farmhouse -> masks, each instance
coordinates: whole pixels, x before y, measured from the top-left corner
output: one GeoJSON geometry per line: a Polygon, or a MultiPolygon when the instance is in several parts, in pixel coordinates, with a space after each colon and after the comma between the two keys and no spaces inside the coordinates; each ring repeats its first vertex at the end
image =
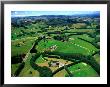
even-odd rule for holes
{"type": "Polygon", "coordinates": [[[59,65],[59,61],[51,61],[50,64],[51,67],[58,67],[59,65]]]}
{"type": "Polygon", "coordinates": [[[59,67],[59,68],[63,66],[64,66],[64,64],[59,62],[60,61],[51,61],[49,66],[54,67],[59,67]]]}

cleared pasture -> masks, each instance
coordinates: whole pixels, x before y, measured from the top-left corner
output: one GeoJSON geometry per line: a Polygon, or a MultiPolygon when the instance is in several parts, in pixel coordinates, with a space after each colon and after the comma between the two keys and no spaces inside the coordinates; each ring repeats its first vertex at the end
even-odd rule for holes
{"type": "Polygon", "coordinates": [[[75,65],[68,67],[69,71],[76,77],[98,77],[99,76],[95,70],[89,65],[85,63],[81,62],[82,63],[79,63],[75,65]]]}
{"type": "Polygon", "coordinates": [[[23,69],[20,73],[19,75],[20,77],[27,76],[25,77],[32,76],[37,76],[35,77],[39,76],[39,72],[38,71],[33,69],[30,64],[30,59],[32,58],[32,54],[29,54],[29,55],[26,60],[25,63],[25,65],[23,69]]]}
{"type": "Polygon", "coordinates": [[[64,69],[60,71],[53,76],[54,77],[65,77],[65,75],[68,75],[67,71],[64,69]]]}
{"type": "Polygon", "coordinates": [[[11,42],[11,55],[12,57],[15,56],[22,54],[26,54],[31,48],[37,38],[37,37],[32,38],[34,37],[28,37],[26,38],[19,39],[13,40],[11,42]]]}
{"type": "Polygon", "coordinates": [[[95,51],[99,51],[98,50],[96,47],[89,43],[79,39],[74,39],[73,37],[73,39],[66,42],[63,42],[52,39],[48,40],[45,42],[43,40],[39,42],[39,43],[36,47],[36,49],[40,52],[47,51],[45,50],[51,51],[51,48],[52,46],[56,46],[56,49],[52,50],[54,52],[70,53],[79,53],[85,55],[92,55],[95,51]]]}

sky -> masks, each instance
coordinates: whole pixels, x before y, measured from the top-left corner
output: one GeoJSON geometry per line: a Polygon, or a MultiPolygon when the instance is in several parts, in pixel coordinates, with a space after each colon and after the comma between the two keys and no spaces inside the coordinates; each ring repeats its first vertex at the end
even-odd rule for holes
{"type": "Polygon", "coordinates": [[[71,15],[84,14],[88,14],[101,13],[98,11],[11,11],[11,16],[14,17],[20,17],[31,16],[35,16],[48,15],[71,15]]]}

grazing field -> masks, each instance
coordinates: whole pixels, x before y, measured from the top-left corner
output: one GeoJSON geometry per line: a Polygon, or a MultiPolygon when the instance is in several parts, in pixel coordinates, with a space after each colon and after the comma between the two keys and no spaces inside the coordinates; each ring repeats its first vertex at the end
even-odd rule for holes
{"type": "Polygon", "coordinates": [[[42,55],[40,55],[40,57],[36,59],[36,62],[34,63],[44,63],[45,61],[42,55]]]}
{"type": "Polygon", "coordinates": [[[25,38],[13,40],[11,42],[12,47],[11,48],[11,55],[12,57],[18,55],[22,54],[26,54],[30,49],[34,43],[37,38],[38,37],[28,37],[26,38],[25,38]]]}
{"type": "Polygon", "coordinates": [[[56,49],[52,51],[57,52],[70,53],[80,53],[86,55],[92,55],[95,51],[99,51],[98,50],[96,47],[89,43],[79,39],[70,38],[72,39],[68,42],[63,42],[51,39],[49,40],[46,41],[48,42],[44,42],[43,40],[39,42],[38,46],[36,46],[36,49],[41,52],[46,50],[50,50],[51,51],[49,48],[50,48],[55,45],[56,45],[56,49]]]}
{"type": "Polygon", "coordinates": [[[93,38],[86,34],[81,34],[83,35],[74,35],[69,38],[80,38],[86,40],[90,42],[92,42],[96,39],[94,38],[93,38]]]}
{"type": "Polygon", "coordinates": [[[18,66],[22,63],[18,63],[16,64],[12,64],[11,67],[11,75],[12,77],[18,68],[18,66]]]}
{"type": "Polygon", "coordinates": [[[33,69],[30,64],[30,59],[32,58],[32,54],[30,54],[26,57],[28,58],[26,59],[24,68],[22,70],[19,75],[20,77],[27,76],[37,76],[35,77],[39,76],[39,72],[38,71],[33,69]]]}
{"type": "Polygon", "coordinates": [[[98,49],[90,43],[84,41],[77,38],[78,39],[73,39],[69,41],[72,42],[77,46],[78,46],[83,49],[88,50],[89,53],[88,54],[90,55],[94,53],[96,52],[94,51],[98,51],[98,49]]]}
{"type": "Polygon", "coordinates": [[[65,77],[65,75],[68,75],[67,71],[64,69],[60,71],[53,76],[54,77],[65,77]]]}
{"type": "MultiPolygon", "coordinates": [[[[100,75],[100,13],[94,12],[91,14],[87,12],[88,14],[84,13],[83,15],[81,14],[76,15],[74,12],[70,13],[75,15],[56,15],[58,14],[48,15],[45,10],[45,12],[41,12],[42,14],[38,16],[37,17],[34,13],[35,16],[31,15],[32,16],[24,16],[26,12],[22,13],[21,11],[20,15],[23,17],[16,17],[16,14],[15,15],[15,16],[11,18],[11,76],[14,77],[99,77],[100,75]]],[[[15,14],[20,12],[16,11],[15,10],[15,14]]],[[[37,14],[40,12],[34,12],[37,14]]],[[[59,12],[57,13],[61,13],[63,12],[59,12]]]]}
{"type": "Polygon", "coordinates": [[[96,31],[93,29],[71,29],[67,31],[70,32],[84,32],[89,33],[87,32],[91,33],[94,33],[96,31]]]}
{"type": "Polygon", "coordinates": [[[67,69],[69,69],[71,73],[74,73],[72,74],[76,77],[94,77],[98,76],[97,72],[90,66],[88,64],[84,63],[81,62],[81,63],[71,66],[67,69]]]}

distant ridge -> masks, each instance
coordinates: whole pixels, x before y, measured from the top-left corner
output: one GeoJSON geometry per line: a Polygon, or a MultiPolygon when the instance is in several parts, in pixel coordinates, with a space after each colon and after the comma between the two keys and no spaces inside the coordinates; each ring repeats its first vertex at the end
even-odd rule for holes
{"type": "Polygon", "coordinates": [[[94,12],[96,13],[88,14],[80,14],[68,15],[46,15],[34,16],[22,16],[18,17],[20,16],[12,16],[12,18],[17,17],[19,18],[22,17],[38,17],[36,18],[41,17],[46,17],[50,18],[59,17],[77,17],[75,16],[84,17],[88,16],[91,17],[100,17],[100,13],[98,12],[94,12]]]}

